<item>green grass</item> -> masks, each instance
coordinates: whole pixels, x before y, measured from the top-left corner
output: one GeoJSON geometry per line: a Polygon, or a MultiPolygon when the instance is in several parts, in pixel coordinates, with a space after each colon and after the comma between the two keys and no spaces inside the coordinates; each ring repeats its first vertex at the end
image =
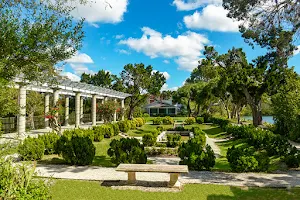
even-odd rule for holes
{"type": "Polygon", "coordinates": [[[294,188],[289,191],[285,189],[257,188],[237,187],[218,185],[207,185],[195,184],[185,185],[183,190],[179,192],[148,192],[133,190],[115,190],[108,187],[101,186],[101,183],[96,181],[61,180],[55,180],[54,184],[51,188],[51,193],[53,197],[53,200],[67,200],[72,199],[77,200],[92,200],[96,199],[109,200],[130,200],[134,199],[145,200],[154,200],[158,199],[163,200],[185,200],[183,199],[192,200],[237,200],[241,199],[246,200],[294,200],[299,199],[300,192],[300,188],[294,188]]]}
{"type": "MultiPolygon", "coordinates": [[[[183,121],[187,119],[189,117],[171,117],[176,121],[183,121]]],[[[143,118],[147,121],[145,122],[152,122],[154,118],[157,118],[155,117],[145,117],[143,118]]]]}

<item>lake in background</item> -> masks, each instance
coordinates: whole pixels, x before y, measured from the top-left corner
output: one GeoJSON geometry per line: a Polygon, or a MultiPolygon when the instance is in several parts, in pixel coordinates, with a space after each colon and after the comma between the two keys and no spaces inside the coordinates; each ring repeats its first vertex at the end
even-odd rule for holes
{"type": "MultiPolygon", "coordinates": [[[[273,116],[262,116],[263,123],[264,122],[268,122],[266,123],[274,124],[274,121],[273,116]]],[[[241,119],[252,120],[252,116],[242,116],[241,119]]]]}

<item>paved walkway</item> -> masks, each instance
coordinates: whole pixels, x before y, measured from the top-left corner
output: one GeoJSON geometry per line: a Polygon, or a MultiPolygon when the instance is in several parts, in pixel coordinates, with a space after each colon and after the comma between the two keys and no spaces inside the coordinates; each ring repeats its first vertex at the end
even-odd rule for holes
{"type": "MultiPolygon", "coordinates": [[[[181,176],[180,179],[181,182],[187,184],[201,183],[202,184],[217,184],[235,186],[248,186],[271,187],[289,187],[300,186],[300,171],[290,171],[286,173],[276,174],[254,173],[233,173],[215,172],[201,171],[199,172],[195,171],[191,171],[189,174],[181,176]]],[[[36,170],[40,176],[47,177],[59,178],[68,179],[89,180],[110,181],[123,180],[127,180],[127,174],[124,172],[116,172],[114,168],[106,168],[94,166],[82,166],[74,167],[76,166],[54,165],[38,165],[36,170]]],[[[169,175],[165,173],[137,173],[137,179],[141,181],[148,181],[152,182],[163,181],[169,181],[169,175]]]]}

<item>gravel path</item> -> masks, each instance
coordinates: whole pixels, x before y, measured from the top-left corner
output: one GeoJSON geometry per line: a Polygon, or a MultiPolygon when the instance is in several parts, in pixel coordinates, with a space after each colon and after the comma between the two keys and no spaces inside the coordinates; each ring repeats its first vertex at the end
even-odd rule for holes
{"type": "MultiPolygon", "coordinates": [[[[300,171],[290,171],[286,173],[276,174],[254,173],[235,173],[213,172],[202,171],[202,172],[191,171],[189,174],[180,177],[180,181],[185,184],[190,183],[213,184],[218,184],[234,186],[248,186],[271,187],[289,187],[300,186],[300,171]]],[[[108,181],[127,180],[127,174],[124,172],[116,172],[114,168],[106,168],[94,166],[82,166],[74,167],[76,166],[54,165],[38,165],[36,169],[40,176],[48,177],[69,179],[90,180],[108,181]]],[[[165,173],[137,173],[137,179],[141,181],[157,182],[160,181],[169,181],[169,175],[165,173]]]]}

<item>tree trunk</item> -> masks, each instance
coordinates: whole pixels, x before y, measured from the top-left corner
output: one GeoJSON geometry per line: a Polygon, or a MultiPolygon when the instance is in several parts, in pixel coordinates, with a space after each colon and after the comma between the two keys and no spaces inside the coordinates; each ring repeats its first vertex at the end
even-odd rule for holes
{"type": "Polygon", "coordinates": [[[237,117],[237,111],[238,107],[237,109],[238,105],[234,104],[233,103],[233,107],[231,113],[231,118],[233,118],[233,119],[237,117]]]}
{"type": "Polygon", "coordinates": [[[196,116],[199,116],[200,115],[200,111],[201,107],[199,103],[197,106],[197,111],[196,116]]]}
{"type": "Polygon", "coordinates": [[[244,93],[246,97],[247,101],[250,106],[252,111],[253,125],[257,127],[257,126],[262,125],[262,120],[261,103],[261,96],[259,97],[251,97],[251,96],[246,88],[243,88],[244,93]]]}
{"type": "Polygon", "coordinates": [[[261,102],[259,102],[258,105],[253,105],[251,106],[252,112],[253,121],[253,125],[257,127],[257,126],[262,125],[262,119],[261,104],[260,106],[261,102]]]}
{"type": "Polygon", "coordinates": [[[188,117],[191,117],[191,113],[190,102],[190,98],[188,101],[187,107],[188,113],[188,117]]]}

